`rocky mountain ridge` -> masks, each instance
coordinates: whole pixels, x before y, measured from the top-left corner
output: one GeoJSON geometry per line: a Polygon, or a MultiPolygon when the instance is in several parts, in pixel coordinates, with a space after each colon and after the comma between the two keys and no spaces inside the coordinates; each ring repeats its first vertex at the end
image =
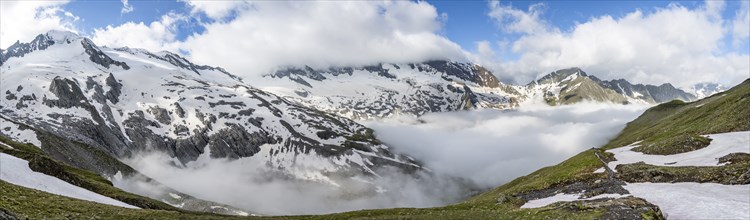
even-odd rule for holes
{"type": "Polygon", "coordinates": [[[322,69],[285,67],[264,76],[266,81],[258,84],[264,89],[318,109],[354,119],[382,118],[397,115],[420,115],[431,112],[457,111],[478,108],[495,108],[502,109],[511,108],[518,105],[518,91],[512,87],[499,82],[491,72],[478,65],[447,61],[430,61],[422,63],[396,64],[380,64],[371,66],[322,69]]]}
{"type": "Polygon", "coordinates": [[[659,86],[636,84],[632,84],[623,79],[615,80],[602,80],[586,73],[579,68],[562,69],[548,74],[526,85],[521,86],[502,83],[488,70],[476,64],[450,61],[428,61],[421,63],[395,64],[382,63],[374,66],[350,67],[336,67],[325,69],[315,69],[308,66],[302,67],[284,67],[264,76],[264,81],[256,83],[263,89],[299,102],[311,107],[354,119],[385,118],[400,115],[419,116],[428,113],[488,108],[495,109],[513,109],[530,102],[545,102],[551,105],[570,104],[586,100],[591,101],[627,104],[632,103],[645,103],[654,104],[678,99],[686,101],[695,100],[695,96],[678,89],[667,83],[659,86]]]}
{"type": "Polygon", "coordinates": [[[676,99],[686,101],[696,100],[695,96],[686,92],[676,88],[669,83],[665,83],[659,86],[638,84],[632,84],[626,80],[622,79],[612,80],[602,80],[593,75],[589,75],[579,68],[574,67],[555,71],[540,78],[526,85],[527,91],[534,93],[542,93],[545,101],[551,105],[562,104],[570,104],[584,100],[603,102],[610,102],[627,104],[630,103],[643,103],[654,104],[666,102],[676,99]]]}

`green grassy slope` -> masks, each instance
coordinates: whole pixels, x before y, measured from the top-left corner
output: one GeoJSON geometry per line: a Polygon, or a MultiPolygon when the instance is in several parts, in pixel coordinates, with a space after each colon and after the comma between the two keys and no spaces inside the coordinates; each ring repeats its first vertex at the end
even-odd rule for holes
{"type": "Polygon", "coordinates": [[[14,149],[0,147],[0,152],[8,154],[28,161],[30,168],[36,172],[40,172],[57,178],[72,184],[91,191],[141,208],[167,210],[178,210],[178,209],[165,203],[149,198],[126,192],[113,186],[111,182],[107,180],[95,173],[85,170],[73,167],[52,159],[44,154],[38,147],[28,144],[24,144],[13,141],[0,135],[0,141],[9,145],[14,149]]]}
{"type": "Polygon", "coordinates": [[[699,135],[737,131],[745,131],[750,130],[750,78],[731,89],[704,99],[689,103],[676,100],[658,105],[645,111],[641,116],[628,124],[621,133],[603,147],[609,149],[625,146],[641,140],[641,147],[634,150],[650,154],[672,154],[686,152],[707,146],[709,141],[699,135]]]}
{"type": "MultiPolygon", "coordinates": [[[[594,219],[601,218],[609,211],[600,204],[594,205],[581,201],[558,203],[546,207],[527,209],[519,208],[526,202],[514,196],[518,194],[574,182],[607,178],[605,173],[591,173],[597,169],[603,167],[603,163],[595,156],[594,152],[598,151],[602,153],[600,149],[592,149],[581,153],[557,165],[544,168],[526,176],[518,178],[513,181],[460,203],[444,207],[420,209],[408,208],[373,210],[366,210],[318,216],[296,216],[306,219],[397,219],[401,218],[416,219],[594,219]]],[[[661,214],[653,213],[646,213],[643,218],[659,219],[661,214]]],[[[637,203],[642,201],[636,199],[627,201],[637,203]]]]}
{"type": "Polygon", "coordinates": [[[597,169],[604,166],[593,153],[598,150],[592,149],[578,154],[567,160],[557,165],[543,168],[525,176],[517,178],[512,181],[494,189],[474,197],[462,203],[464,205],[484,205],[496,203],[498,198],[514,194],[526,192],[533,190],[543,189],[562,184],[596,178],[604,178],[607,176],[603,173],[592,173],[597,169]]]}
{"type": "Polygon", "coordinates": [[[130,209],[96,203],[88,201],[70,198],[10,184],[4,181],[0,180],[0,209],[20,219],[232,219],[237,217],[203,213],[169,210],[143,209],[130,209]]]}

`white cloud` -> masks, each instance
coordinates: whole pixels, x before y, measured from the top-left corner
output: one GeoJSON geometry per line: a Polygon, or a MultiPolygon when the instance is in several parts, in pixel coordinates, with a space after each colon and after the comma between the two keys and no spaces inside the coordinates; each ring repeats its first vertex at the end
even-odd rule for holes
{"type": "Polygon", "coordinates": [[[134,11],[134,7],[133,6],[129,4],[128,0],[121,0],[123,6],[121,10],[121,14],[125,14],[134,11]]]}
{"type": "Polygon", "coordinates": [[[121,47],[125,46],[139,48],[143,48],[152,51],[157,51],[166,50],[175,51],[179,42],[175,41],[176,29],[175,25],[179,22],[187,18],[179,14],[169,13],[162,16],[160,20],[152,22],[147,25],[142,22],[138,23],[130,22],[125,23],[118,26],[108,26],[104,28],[98,28],[94,30],[92,41],[99,45],[104,45],[112,47],[121,47]]]}
{"type": "Polygon", "coordinates": [[[478,41],[480,42],[476,42],[477,53],[481,56],[484,57],[494,57],[495,55],[494,49],[493,51],[490,41],[478,41]]]}
{"type": "Polygon", "coordinates": [[[724,0],[709,0],[704,2],[703,8],[705,11],[707,16],[712,19],[718,20],[722,19],[722,13],[725,8],[726,4],[724,0]]]}
{"type": "Polygon", "coordinates": [[[750,1],[742,1],[739,9],[736,11],[735,18],[732,23],[733,45],[736,46],[740,46],[741,43],[747,41],[750,36],[750,1]]]}
{"type": "MultiPolygon", "coordinates": [[[[362,1],[336,2],[313,1],[271,2],[260,1],[253,3],[252,7],[246,7],[235,10],[236,17],[230,21],[205,24],[206,32],[189,37],[182,46],[195,61],[224,67],[236,74],[247,76],[263,74],[280,65],[308,65],[322,67],[333,65],[362,65],[380,62],[416,62],[432,59],[449,58],[460,59],[464,57],[460,46],[437,34],[442,25],[440,21],[441,17],[433,6],[425,2],[390,1],[386,2],[362,1]]],[[[201,6],[193,6],[203,11],[218,11],[230,13],[222,8],[209,10],[201,6]]],[[[223,17],[222,13],[216,12],[211,17],[223,17]]]]}
{"type": "Polygon", "coordinates": [[[724,7],[723,2],[708,1],[704,6],[693,9],[689,9],[678,4],[672,4],[649,13],[637,10],[619,17],[615,17],[607,15],[593,18],[575,25],[567,31],[561,31],[557,28],[550,27],[542,28],[537,27],[543,21],[534,21],[540,17],[538,9],[530,8],[527,12],[491,3],[490,7],[493,11],[488,14],[509,31],[523,34],[520,38],[512,42],[512,51],[520,56],[517,60],[505,61],[493,69],[503,78],[511,78],[520,83],[526,83],[539,76],[557,69],[578,66],[591,73],[605,79],[624,78],[637,83],[659,84],[669,82],[687,88],[698,82],[720,82],[726,84],[736,84],[747,78],[750,71],[750,65],[747,61],[750,57],[729,52],[720,51],[728,32],[720,15],[724,7]],[[495,14],[509,14],[519,19],[499,19],[495,14]]]}
{"type": "Polygon", "coordinates": [[[544,3],[531,4],[526,12],[521,10],[515,9],[510,5],[501,5],[499,1],[492,1],[489,3],[490,11],[487,15],[498,21],[502,28],[510,32],[527,33],[537,33],[546,31],[548,27],[540,17],[545,7],[544,3]]]}
{"type": "Polygon", "coordinates": [[[208,17],[212,19],[219,20],[223,19],[230,15],[232,12],[236,12],[237,10],[246,9],[250,6],[250,2],[245,0],[213,0],[209,1],[205,0],[182,0],[191,7],[191,13],[204,13],[208,17]]]}
{"type": "Polygon", "coordinates": [[[544,11],[545,7],[543,3],[539,3],[530,5],[527,12],[516,9],[509,5],[501,5],[499,1],[490,1],[490,11],[488,15],[499,23],[500,27],[509,32],[522,33],[535,33],[547,31],[548,26],[545,23],[540,17],[544,11]]]}
{"type": "Polygon", "coordinates": [[[0,1],[0,32],[0,48],[6,48],[17,41],[28,42],[38,35],[46,32],[50,30],[64,30],[77,32],[74,23],[80,19],[73,14],[62,9],[62,6],[68,3],[67,1],[0,1]]]}
{"type": "MultiPolygon", "coordinates": [[[[174,189],[198,198],[225,204],[265,215],[285,215],[318,214],[367,209],[402,207],[427,207],[444,205],[460,201],[469,195],[469,189],[449,179],[440,178],[434,175],[407,175],[395,170],[377,170],[382,174],[380,178],[373,179],[366,175],[351,177],[333,178],[339,186],[310,181],[295,180],[279,174],[278,170],[266,166],[263,155],[234,160],[210,158],[206,152],[196,161],[188,163],[183,169],[173,165],[174,159],[162,153],[139,154],[125,161],[140,172],[174,189]],[[374,185],[381,187],[378,193],[374,185]]],[[[119,188],[144,195],[158,195],[164,192],[135,178],[127,178],[123,180],[115,179],[114,184],[119,188]]]]}
{"type": "Polygon", "coordinates": [[[543,167],[553,165],[587,149],[601,146],[616,135],[628,122],[640,115],[647,106],[597,104],[583,103],[574,105],[557,107],[541,106],[527,106],[516,111],[506,111],[490,110],[429,114],[421,117],[419,123],[408,120],[401,122],[366,122],[367,126],[373,128],[376,136],[397,151],[413,156],[435,172],[444,175],[469,179],[484,187],[495,187],[543,167]]]}

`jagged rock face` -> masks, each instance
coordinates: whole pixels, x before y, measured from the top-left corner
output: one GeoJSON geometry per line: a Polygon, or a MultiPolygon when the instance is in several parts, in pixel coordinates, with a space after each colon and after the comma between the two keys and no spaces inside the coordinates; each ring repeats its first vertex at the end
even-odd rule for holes
{"type": "Polygon", "coordinates": [[[112,49],[96,47],[90,40],[71,34],[48,33],[37,38],[45,42],[54,42],[40,48],[39,43],[26,44],[24,55],[2,55],[9,58],[3,64],[1,88],[10,88],[0,100],[0,112],[8,120],[27,125],[43,132],[36,134],[35,138],[46,152],[58,159],[80,167],[112,175],[117,171],[96,160],[96,156],[82,152],[67,150],[66,142],[82,144],[114,157],[126,157],[142,151],[156,150],[166,153],[181,163],[192,161],[206,153],[215,158],[233,158],[256,157],[266,161],[268,166],[290,176],[304,179],[309,173],[328,174],[376,174],[374,169],[385,166],[396,166],[408,173],[421,168],[412,158],[390,152],[389,148],[376,140],[369,129],[350,120],[311,109],[258,89],[247,86],[237,77],[219,68],[196,65],[172,53],[156,53],[126,48],[112,49]]]}
{"type": "Polygon", "coordinates": [[[676,99],[687,101],[695,100],[697,98],[692,95],[674,87],[670,84],[663,84],[659,86],[636,84],[635,85],[623,79],[606,81],[591,75],[589,75],[579,68],[573,68],[558,70],[546,75],[539,79],[527,84],[525,88],[520,90],[525,93],[530,97],[543,97],[544,101],[552,105],[563,104],[570,104],[585,100],[598,102],[625,103],[648,103],[653,104],[667,102],[676,99]]]}
{"type": "Polygon", "coordinates": [[[460,63],[444,61],[429,61],[419,65],[413,65],[421,71],[425,70],[430,71],[427,67],[432,68],[433,71],[445,73],[446,75],[455,77],[462,80],[475,83],[480,86],[494,88],[499,87],[499,83],[496,77],[483,67],[476,65],[465,63],[460,63]]]}
{"type": "Polygon", "coordinates": [[[539,79],[528,84],[521,91],[525,92],[532,99],[538,99],[551,105],[558,105],[571,104],[586,100],[588,101],[620,103],[627,103],[627,99],[614,91],[602,87],[587,74],[579,68],[570,68],[556,71],[544,76],[539,79]]]}
{"type": "Polygon", "coordinates": [[[615,91],[628,97],[645,101],[649,103],[661,103],[671,101],[677,99],[685,101],[697,100],[695,96],[672,86],[671,84],[667,83],[659,86],[638,84],[633,84],[623,79],[604,81],[597,79],[597,82],[604,87],[615,91]]]}
{"type": "Polygon", "coordinates": [[[356,119],[380,118],[403,114],[417,116],[432,112],[441,112],[480,108],[492,108],[505,109],[517,106],[519,94],[514,87],[502,84],[491,72],[478,65],[446,61],[430,61],[422,63],[400,64],[385,64],[357,67],[337,67],[325,69],[315,69],[308,66],[301,68],[289,67],[283,68],[265,76],[265,89],[321,110],[356,119]]]}
{"type": "Polygon", "coordinates": [[[43,50],[50,46],[55,44],[56,42],[52,37],[57,37],[62,41],[60,42],[70,43],[71,39],[66,36],[59,38],[61,34],[64,35],[64,32],[50,32],[46,34],[41,34],[36,37],[32,42],[28,43],[22,43],[18,41],[12,45],[6,50],[2,50],[2,56],[0,56],[0,66],[8,59],[12,57],[22,57],[27,54],[37,50],[43,50]]]}

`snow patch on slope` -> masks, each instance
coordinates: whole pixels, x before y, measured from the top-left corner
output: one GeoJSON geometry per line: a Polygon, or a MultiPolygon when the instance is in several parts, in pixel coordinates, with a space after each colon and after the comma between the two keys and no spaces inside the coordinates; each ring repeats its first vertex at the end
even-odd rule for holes
{"type": "Polygon", "coordinates": [[[609,163],[608,165],[613,171],[617,165],[634,163],[642,161],[648,164],[662,166],[719,166],[718,162],[718,158],[733,153],[739,152],[750,153],[750,131],[735,132],[706,135],[705,136],[713,139],[708,147],[688,152],[671,155],[649,155],[637,152],[631,150],[639,145],[637,142],[628,146],[608,150],[607,152],[613,153],[617,160],[609,163]]]}
{"type": "MultiPolygon", "coordinates": [[[[702,183],[686,182],[684,183],[629,183],[623,187],[633,195],[644,199],[660,207],[668,219],[750,219],[750,185],[725,185],[713,183],[702,183]]],[[[741,152],[750,153],[750,131],[735,132],[705,135],[713,139],[708,147],[689,152],[671,155],[646,155],[632,150],[639,142],[623,147],[607,151],[613,153],[617,161],[609,162],[608,166],[613,169],[619,164],[628,164],[642,161],[648,164],[663,166],[722,166],[718,162],[718,158],[731,153],[741,152]]]]}
{"type": "Polygon", "coordinates": [[[569,194],[559,193],[550,197],[532,200],[529,201],[520,207],[523,208],[537,208],[542,207],[558,202],[580,201],[600,199],[603,198],[619,198],[627,195],[613,194],[602,194],[589,198],[583,199],[579,199],[582,194],[569,194]]]}
{"type": "Polygon", "coordinates": [[[750,185],[725,185],[713,183],[631,183],[623,187],[635,196],[643,198],[652,203],[660,207],[668,219],[750,219],[750,185]]]}
{"type": "Polygon", "coordinates": [[[38,139],[34,130],[28,129],[23,129],[18,125],[12,122],[6,120],[0,117],[0,133],[6,136],[15,141],[23,143],[30,143],[38,147],[41,147],[41,143],[38,139]]]}
{"type": "Polygon", "coordinates": [[[48,175],[36,172],[30,169],[27,161],[12,156],[4,153],[0,153],[0,179],[9,183],[50,193],[63,196],[84,200],[105,204],[135,209],[139,208],[108,197],[84,189],[48,175]]]}

